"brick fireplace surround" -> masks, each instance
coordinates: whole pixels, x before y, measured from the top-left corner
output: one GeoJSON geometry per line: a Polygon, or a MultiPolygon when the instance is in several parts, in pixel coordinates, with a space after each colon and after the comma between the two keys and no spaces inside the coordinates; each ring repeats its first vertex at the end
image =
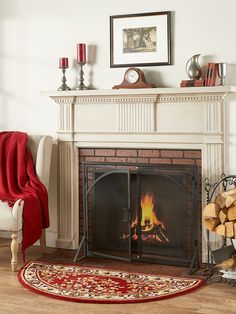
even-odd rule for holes
{"type": "MultiPolygon", "coordinates": [[[[219,179],[225,168],[225,155],[227,134],[225,132],[225,103],[227,94],[236,91],[234,87],[219,87],[167,88],[161,88],[130,90],[101,90],[50,92],[42,92],[42,95],[51,97],[58,105],[58,129],[59,169],[59,227],[57,243],[57,247],[76,249],[79,244],[79,210],[80,202],[79,183],[81,175],[78,163],[84,160],[108,162],[120,161],[133,162],[144,162],[148,159],[155,163],[174,163],[197,164],[201,172],[201,189],[202,205],[206,203],[206,196],[204,188],[204,181],[207,176],[212,183],[219,179]]],[[[207,251],[205,230],[203,227],[202,238],[202,261],[207,262],[207,251]]],[[[213,234],[212,243],[217,247],[220,243],[220,239],[213,234]]]]}

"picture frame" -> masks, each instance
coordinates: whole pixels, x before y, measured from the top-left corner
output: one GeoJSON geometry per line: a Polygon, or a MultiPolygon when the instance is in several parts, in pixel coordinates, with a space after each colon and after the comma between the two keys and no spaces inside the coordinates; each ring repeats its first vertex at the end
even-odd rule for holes
{"type": "Polygon", "coordinates": [[[156,66],[171,65],[171,11],[164,11],[162,12],[156,12],[110,16],[110,67],[124,67],[147,66],[156,66]]]}

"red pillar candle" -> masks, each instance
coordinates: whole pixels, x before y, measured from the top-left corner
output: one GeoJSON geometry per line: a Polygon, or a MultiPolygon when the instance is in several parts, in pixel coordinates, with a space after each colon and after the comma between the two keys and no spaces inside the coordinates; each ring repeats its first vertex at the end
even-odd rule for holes
{"type": "Polygon", "coordinates": [[[77,46],[77,60],[78,64],[80,62],[86,62],[86,44],[82,43],[78,43],[77,46]]]}
{"type": "Polygon", "coordinates": [[[59,68],[68,68],[68,58],[62,57],[64,58],[60,58],[59,61],[59,68]]]}

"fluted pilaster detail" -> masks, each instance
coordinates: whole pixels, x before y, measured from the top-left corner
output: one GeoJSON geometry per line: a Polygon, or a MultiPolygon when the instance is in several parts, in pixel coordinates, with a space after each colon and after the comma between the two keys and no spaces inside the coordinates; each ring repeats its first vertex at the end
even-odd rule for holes
{"type": "Polygon", "coordinates": [[[78,208],[78,151],[75,147],[73,142],[68,142],[62,141],[58,143],[59,155],[59,219],[59,236],[57,242],[57,246],[61,248],[70,248],[75,249],[78,244],[78,213],[79,215],[78,208]]]}

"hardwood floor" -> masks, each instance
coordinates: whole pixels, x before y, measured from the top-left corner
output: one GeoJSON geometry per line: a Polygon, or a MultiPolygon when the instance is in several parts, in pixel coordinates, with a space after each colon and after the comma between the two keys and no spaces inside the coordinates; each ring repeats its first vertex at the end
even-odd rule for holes
{"type": "MultiPolygon", "coordinates": [[[[99,313],[110,314],[154,314],[158,313],[169,314],[184,313],[188,314],[195,313],[212,313],[216,314],[221,313],[236,313],[236,287],[232,287],[227,284],[219,283],[206,284],[202,287],[188,294],[160,301],[147,303],[129,304],[98,304],[76,303],[58,300],[39,295],[26,289],[19,284],[17,277],[17,273],[12,272],[10,266],[10,251],[9,247],[10,241],[5,239],[0,239],[0,314],[62,314],[95,314],[99,313]]],[[[143,264],[135,263],[130,264],[111,260],[88,258],[79,263],[86,265],[90,265],[102,267],[111,267],[115,269],[120,269],[141,272],[180,275],[186,275],[186,268],[165,266],[153,264],[143,264]]],[[[47,261],[58,262],[67,262],[72,263],[74,252],[70,250],[63,250],[48,248],[48,255],[41,257],[38,245],[27,250],[26,256],[28,260],[34,260],[40,258],[47,261]]],[[[19,257],[20,261],[19,266],[23,265],[20,255],[19,257]]]]}

